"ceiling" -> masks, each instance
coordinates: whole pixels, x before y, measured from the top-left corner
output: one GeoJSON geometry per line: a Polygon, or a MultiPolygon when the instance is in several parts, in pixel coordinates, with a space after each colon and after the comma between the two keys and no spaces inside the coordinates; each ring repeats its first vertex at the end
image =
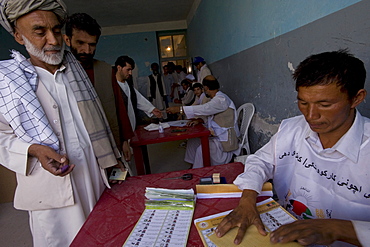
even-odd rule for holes
{"type": "Polygon", "coordinates": [[[103,30],[103,32],[109,28],[137,25],[143,26],[144,25],[152,25],[155,23],[174,23],[187,20],[192,12],[197,6],[195,3],[199,4],[200,0],[63,0],[67,6],[69,14],[80,12],[86,13],[92,16],[99,23],[103,30]]]}

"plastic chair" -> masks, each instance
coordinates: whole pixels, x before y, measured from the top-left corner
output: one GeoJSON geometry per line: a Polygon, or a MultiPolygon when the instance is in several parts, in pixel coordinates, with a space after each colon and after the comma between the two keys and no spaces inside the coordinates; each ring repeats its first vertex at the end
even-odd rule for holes
{"type": "Polygon", "coordinates": [[[255,106],[251,103],[246,103],[242,105],[237,109],[238,123],[240,123],[239,127],[240,131],[240,137],[242,138],[240,144],[239,143],[240,149],[240,154],[238,155],[250,154],[250,149],[248,135],[248,130],[250,123],[255,111],[255,106]],[[243,151],[244,149],[245,153],[243,151]]]}

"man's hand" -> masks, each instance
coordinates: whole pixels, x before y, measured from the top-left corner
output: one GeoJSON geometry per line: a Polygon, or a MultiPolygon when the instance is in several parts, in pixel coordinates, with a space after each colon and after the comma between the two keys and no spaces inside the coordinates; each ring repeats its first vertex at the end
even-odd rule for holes
{"type": "Polygon", "coordinates": [[[166,110],[167,113],[172,114],[179,113],[180,111],[180,106],[171,106],[173,107],[168,107],[166,110]]]}
{"type": "MultiPolygon", "coordinates": [[[[118,160],[118,161],[117,165],[116,165],[112,167],[111,166],[108,172],[109,176],[110,176],[110,175],[113,170],[113,168],[119,168],[124,172],[126,169],[122,163],[122,162],[118,160]]],[[[109,183],[114,184],[119,183],[117,184],[122,184],[123,180],[114,180],[110,179],[109,182],[109,183]]]]}
{"type": "Polygon", "coordinates": [[[74,164],[70,165],[69,166],[69,161],[66,156],[67,155],[61,155],[55,152],[55,150],[47,146],[43,145],[36,144],[32,144],[29,148],[28,151],[29,155],[36,157],[40,162],[43,168],[51,173],[56,176],[65,176],[71,172],[73,170],[75,166],[74,164]],[[66,167],[62,169],[62,167],[66,167]]]}
{"type": "Polygon", "coordinates": [[[129,141],[124,141],[122,147],[123,155],[126,161],[130,161],[132,156],[129,143],[127,142],[129,141]]]}
{"type": "Polygon", "coordinates": [[[231,229],[235,227],[239,227],[237,235],[234,241],[234,244],[240,244],[243,238],[248,227],[252,225],[255,225],[260,234],[266,236],[267,234],[265,230],[256,207],[256,202],[257,192],[250,190],[244,190],[241,199],[237,208],[235,209],[228,215],[224,218],[215,231],[216,231],[217,237],[221,237],[225,234],[231,229]]]}
{"type": "Polygon", "coordinates": [[[163,118],[163,114],[162,113],[159,109],[155,108],[154,110],[153,108],[152,114],[153,114],[158,118],[163,118]]]}
{"type": "Polygon", "coordinates": [[[282,226],[270,234],[270,239],[272,243],[286,243],[296,241],[300,244],[304,246],[312,244],[328,245],[333,243],[334,241],[339,240],[354,244],[355,245],[360,246],[361,244],[357,239],[357,237],[351,221],[331,219],[309,219],[305,220],[299,220],[289,224],[282,226]]]}
{"type": "Polygon", "coordinates": [[[186,126],[193,126],[197,125],[201,123],[204,123],[203,119],[199,118],[197,119],[192,119],[186,123],[186,126]]]}

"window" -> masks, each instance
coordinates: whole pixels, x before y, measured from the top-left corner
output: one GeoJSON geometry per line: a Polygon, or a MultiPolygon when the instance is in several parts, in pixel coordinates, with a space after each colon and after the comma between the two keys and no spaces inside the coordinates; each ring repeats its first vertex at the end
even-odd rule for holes
{"type": "Polygon", "coordinates": [[[185,31],[176,31],[172,32],[157,32],[159,48],[160,60],[162,67],[168,63],[168,62],[172,62],[176,65],[180,65],[186,69],[187,73],[191,73],[191,64],[189,59],[187,55],[186,36],[185,31]]]}

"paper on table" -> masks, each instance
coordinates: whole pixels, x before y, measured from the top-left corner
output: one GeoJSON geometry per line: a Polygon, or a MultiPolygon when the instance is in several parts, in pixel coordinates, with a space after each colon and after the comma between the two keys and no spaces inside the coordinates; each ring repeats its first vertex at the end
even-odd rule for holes
{"type": "MultiPolygon", "coordinates": [[[[270,232],[276,229],[282,225],[290,223],[296,220],[294,217],[283,208],[275,201],[271,198],[270,198],[257,204],[257,208],[260,213],[261,220],[265,226],[266,231],[270,232]]],[[[259,234],[255,226],[250,226],[247,231],[240,245],[238,246],[245,247],[260,247],[258,246],[271,247],[282,246],[291,247],[302,246],[299,244],[294,242],[285,244],[271,244],[269,236],[263,236],[259,234]]],[[[232,229],[226,234],[222,238],[218,238],[214,233],[214,231],[212,231],[205,236],[216,246],[232,246],[236,235],[238,230],[238,227],[232,229]]],[[[222,217],[218,217],[219,224],[224,216],[220,216],[222,217]]]]}
{"type": "Polygon", "coordinates": [[[175,121],[171,121],[167,122],[170,126],[179,127],[184,127],[187,123],[188,122],[190,121],[188,120],[179,120],[175,121]]]}
{"type": "MultiPolygon", "coordinates": [[[[302,246],[299,244],[294,242],[283,244],[278,243],[276,244],[271,244],[269,235],[265,236],[262,236],[258,231],[256,227],[253,226],[248,228],[243,239],[242,243],[237,246],[244,247],[262,247],[260,246],[267,247],[297,247],[302,246]]],[[[210,233],[208,236],[209,239],[217,245],[214,246],[232,246],[236,235],[238,230],[238,228],[232,228],[226,235],[221,238],[217,237],[214,232],[210,233]]]]}
{"type": "MultiPolygon", "coordinates": [[[[197,197],[198,199],[215,198],[234,198],[241,197],[242,192],[236,185],[232,184],[212,184],[208,185],[196,185],[197,197]]],[[[273,196],[272,189],[272,184],[268,182],[263,185],[263,186],[261,194],[258,195],[261,196],[267,196],[271,197],[273,196]]]]}
{"type": "Polygon", "coordinates": [[[140,246],[144,247],[151,246],[179,246],[184,247],[186,246],[194,210],[194,200],[195,198],[193,189],[184,190],[153,188],[147,187],[145,195],[147,199],[146,204],[146,208],[127,239],[123,246],[125,247],[136,246],[140,246]],[[168,202],[176,205],[169,206],[164,202],[168,202]],[[168,198],[165,200],[156,200],[159,198],[168,198]],[[180,199],[187,199],[184,201],[178,200],[180,199]]]}
{"type": "MultiPolygon", "coordinates": [[[[144,127],[145,130],[150,131],[158,130],[159,128],[159,124],[156,124],[152,123],[148,125],[149,126],[144,127]]],[[[162,123],[163,128],[168,128],[171,126],[167,123],[162,123]]]]}

